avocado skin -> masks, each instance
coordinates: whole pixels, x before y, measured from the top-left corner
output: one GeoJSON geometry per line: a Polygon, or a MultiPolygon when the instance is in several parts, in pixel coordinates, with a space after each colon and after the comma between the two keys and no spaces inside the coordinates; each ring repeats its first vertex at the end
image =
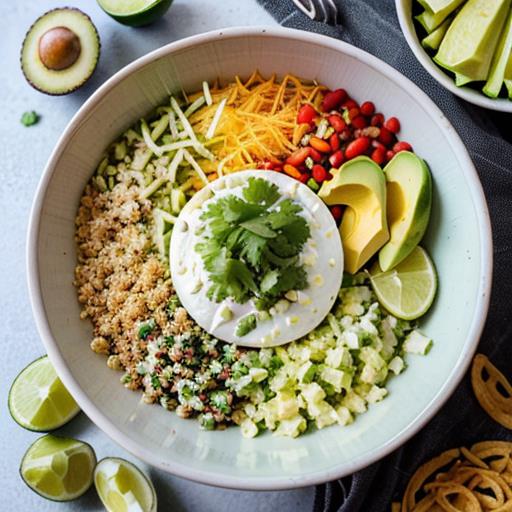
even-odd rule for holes
{"type": "Polygon", "coordinates": [[[84,85],[92,76],[97,66],[101,52],[101,41],[97,29],[89,15],[88,15],[78,8],[72,7],[62,7],[49,10],[36,19],[27,31],[24,39],[20,53],[20,65],[23,75],[30,86],[42,93],[52,96],[62,96],[75,91],[84,85]],[[62,92],[55,92],[47,90],[36,84],[29,78],[25,72],[23,60],[23,50],[27,41],[27,39],[33,29],[38,22],[47,15],[55,11],[65,10],[72,11],[76,11],[86,18],[90,23],[94,31],[95,37],[95,41],[97,45],[96,58],[93,69],[90,74],[74,87],[62,92]]]}
{"type": "Polygon", "coordinates": [[[410,219],[410,223],[400,241],[393,238],[393,225],[389,225],[391,239],[388,242],[379,252],[379,265],[383,271],[387,271],[393,268],[406,258],[420,242],[424,235],[428,226],[430,218],[432,199],[432,178],[426,162],[412,153],[406,152],[401,152],[396,155],[387,165],[384,171],[388,178],[389,168],[398,163],[400,159],[409,158],[417,160],[418,177],[422,182],[417,194],[416,202],[412,213],[406,216],[410,219]]]}
{"type": "Polygon", "coordinates": [[[146,26],[154,22],[163,16],[171,6],[173,0],[165,0],[154,6],[134,15],[123,16],[115,15],[107,12],[107,14],[120,23],[127,26],[138,27],[146,26]]]}

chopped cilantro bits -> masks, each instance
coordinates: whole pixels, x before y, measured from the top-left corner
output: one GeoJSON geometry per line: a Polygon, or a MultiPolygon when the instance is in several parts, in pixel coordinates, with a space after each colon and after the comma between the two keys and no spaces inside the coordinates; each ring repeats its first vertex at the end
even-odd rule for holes
{"type": "MultiPolygon", "coordinates": [[[[231,298],[238,303],[245,303],[252,298],[269,308],[280,299],[287,291],[304,289],[307,285],[306,273],[303,266],[299,264],[299,255],[310,235],[310,229],[306,220],[300,215],[303,207],[289,199],[282,199],[277,186],[261,178],[250,177],[242,192],[243,198],[228,194],[209,204],[201,218],[207,225],[209,229],[195,248],[201,257],[212,284],[207,293],[209,299],[216,302],[231,298]]],[[[255,316],[246,327],[255,324],[255,316]]]]}
{"type": "Polygon", "coordinates": [[[138,335],[140,339],[146,340],[148,336],[152,333],[156,326],[154,319],[151,319],[141,324],[138,330],[138,335]]]}
{"type": "Polygon", "coordinates": [[[34,111],[27,111],[22,114],[22,115],[20,120],[23,125],[27,127],[37,124],[40,119],[40,116],[34,111]]]}
{"type": "Polygon", "coordinates": [[[256,316],[253,314],[249,314],[238,321],[236,328],[235,334],[240,337],[243,337],[256,328],[256,316]]]}

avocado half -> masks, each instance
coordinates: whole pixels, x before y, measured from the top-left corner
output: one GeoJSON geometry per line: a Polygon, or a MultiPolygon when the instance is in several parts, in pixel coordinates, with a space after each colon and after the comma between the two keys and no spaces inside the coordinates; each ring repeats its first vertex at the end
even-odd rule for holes
{"type": "Polygon", "coordinates": [[[26,34],[21,51],[21,67],[24,75],[31,86],[44,93],[52,95],[62,95],[72,92],[84,84],[92,75],[96,67],[100,53],[100,40],[96,28],[89,17],[79,9],[65,7],[49,11],[37,19],[26,34]]]}

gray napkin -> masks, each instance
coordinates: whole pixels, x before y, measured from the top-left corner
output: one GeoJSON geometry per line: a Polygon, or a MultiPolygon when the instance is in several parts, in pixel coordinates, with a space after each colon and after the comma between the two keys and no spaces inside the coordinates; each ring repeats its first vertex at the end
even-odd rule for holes
{"type": "MultiPolygon", "coordinates": [[[[508,376],[512,375],[512,146],[502,138],[491,121],[487,111],[471,105],[457,98],[437,84],[415,59],[403,36],[397,19],[393,0],[335,0],[341,11],[342,26],[333,27],[313,21],[295,8],[291,0],[258,0],[282,25],[319,33],[343,40],[367,51],[387,62],[419,85],[447,115],[466,145],[481,179],[489,205],[493,227],[494,251],[494,269],[493,290],[488,318],[479,348],[508,376]]],[[[401,448],[377,463],[349,477],[317,487],[314,508],[314,512],[389,512],[392,500],[399,500],[409,479],[418,465],[446,449],[489,439],[502,439],[512,441],[512,433],[494,422],[479,406],[472,392],[467,374],[456,392],[437,415],[425,428],[401,448]]],[[[508,115],[508,127],[512,126],[512,115],[508,115]]]]}

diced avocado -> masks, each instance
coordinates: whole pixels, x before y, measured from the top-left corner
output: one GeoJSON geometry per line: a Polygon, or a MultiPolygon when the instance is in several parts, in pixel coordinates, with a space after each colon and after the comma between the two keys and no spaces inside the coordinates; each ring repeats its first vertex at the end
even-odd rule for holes
{"type": "Polygon", "coordinates": [[[408,256],[421,240],[427,228],[430,216],[432,197],[432,182],[430,173],[425,162],[413,153],[404,151],[397,154],[386,166],[384,170],[387,181],[387,217],[390,233],[390,239],[379,252],[379,265],[384,272],[393,268],[408,256]]]}
{"type": "Polygon", "coordinates": [[[422,46],[427,49],[436,50],[438,49],[453,19],[452,17],[449,17],[438,27],[434,30],[421,41],[422,46]]]}
{"type": "Polygon", "coordinates": [[[57,8],[46,13],[36,20],[25,36],[21,52],[21,66],[25,77],[30,85],[44,93],[52,95],[60,95],[69,93],[75,90],[87,81],[95,70],[100,55],[100,43],[97,31],[90,18],[83,12],[75,8],[57,8]]]}
{"type": "Polygon", "coordinates": [[[484,94],[492,98],[497,98],[504,83],[505,73],[511,52],[512,48],[512,12],[509,12],[506,23],[500,38],[491,66],[489,77],[483,89],[484,94]]]}
{"type": "Polygon", "coordinates": [[[455,73],[459,73],[473,80],[487,80],[493,55],[512,0],[469,0],[462,8],[450,26],[441,44],[438,52],[434,57],[434,61],[441,66],[455,73]]]}
{"type": "Polygon", "coordinates": [[[425,11],[416,17],[416,19],[424,28],[429,35],[432,32],[443,23],[448,16],[457,9],[460,5],[467,0],[438,0],[434,2],[433,0],[424,0],[420,2],[425,8],[425,11]],[[429,7],[428,3],[436,4],[436,9],[434,10],[429,7]]]}
{"type": "Polygon", "coordinates": [[[389,240],[389,235],[386,214],[386,182],[384,173],[378,165],[366,156],[361,156],[346,162],[340,169],[331,171],[334,177],[329,181],[324,182],[318,194],[328,205],[343,204],[347,206],[342,218],[340,228],[345,260],[345,270],[353,275],[389,240]]]}
{"type": "Polygon", "coordinates": [[[512,101],[512,52],[511,52],[508,58],[508,60],[505,72],[505,77],[504,82],[508,92],[509,99],[511,99],[512,101]]]}

